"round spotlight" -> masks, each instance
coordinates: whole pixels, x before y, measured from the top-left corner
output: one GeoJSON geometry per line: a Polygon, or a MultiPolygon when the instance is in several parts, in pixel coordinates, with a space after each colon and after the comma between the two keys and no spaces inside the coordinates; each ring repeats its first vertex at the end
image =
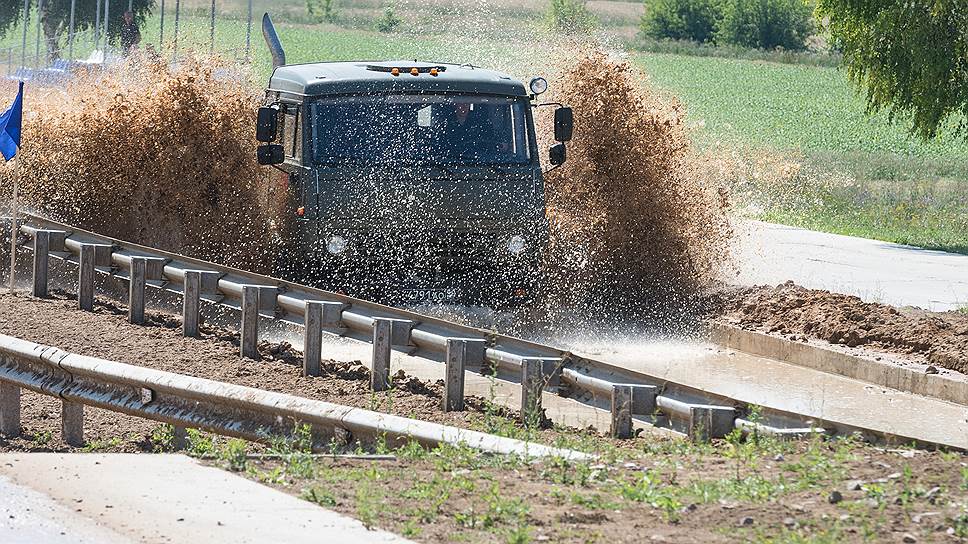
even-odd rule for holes
{"type": "Polygon", "coordinates": [[[347,249],[348,244],[346,239],[338,235],[330,235],[326,241],[326,248],[329,253],[333,255],[340,255],[347,249]]]}
{"type": "Polygon", "coordinates": [[[508,246],[508,250],[512,255],[517,255],[523,252],[526,248],[527,244],[524,238],[520,235],[514,235],[509,239],[508,246]]]}
{"type": "Polygon", "coordinates": [[[548,83],[544,78],[540,77],[536,77],[530,81],[529,85],[530,89],[533,94],[538,95],[544,93],[548,88],[548,83]]]}

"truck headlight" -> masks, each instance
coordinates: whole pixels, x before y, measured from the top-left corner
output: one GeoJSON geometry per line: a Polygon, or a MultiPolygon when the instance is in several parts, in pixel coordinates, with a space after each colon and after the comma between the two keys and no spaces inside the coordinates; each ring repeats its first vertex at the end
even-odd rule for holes
{"type": "Polygon", "coordinates": [[[329,253],[333,255],[341,255],[346,249],[348,244],[346,239],[338,235],[331,235],[326,240],[326,248],[329,253]]]}
{"type": "Polygon", "coordinates": [[[526,249],[527,245],[526,241],[523,236],[519,235],[514,235],[509,239],[507,248],[510,253],[514,255],[517,255],[521,253],[526,249]]]}

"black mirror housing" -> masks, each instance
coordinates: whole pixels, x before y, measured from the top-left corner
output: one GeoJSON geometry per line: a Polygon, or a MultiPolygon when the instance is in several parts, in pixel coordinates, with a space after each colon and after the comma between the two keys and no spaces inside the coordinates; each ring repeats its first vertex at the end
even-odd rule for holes
{"type": "Polygon", "coordinates": [[[285,160],[285,154],[283,146],[278,144],[268,144],[257,147],[257,157],[259,165],[275,165],[283,163],[285,160]]]}
{"type": "Polygon", "coordinates": [[[567,154],[566,151],[566,147],[564,143],[558,143],[550,147],[549,152],[549,157],[550,163],[554,166],[559,166],[565,163],[567,154]]]}
{"type": "Polygon", "coordinates": [[[256,137],[257,141],[266,143],[275,141],[278,127],[278,106],[259,107],[258,114],[256,132],[256,137]]]}
{"type": "Polygon", "coordinates": [[[573,135],[573,110],[569,107],[560,107],[555,110],[554,121],[554,136],[556,141],[563,142],[567,142],[571,140],[573,135]]]}

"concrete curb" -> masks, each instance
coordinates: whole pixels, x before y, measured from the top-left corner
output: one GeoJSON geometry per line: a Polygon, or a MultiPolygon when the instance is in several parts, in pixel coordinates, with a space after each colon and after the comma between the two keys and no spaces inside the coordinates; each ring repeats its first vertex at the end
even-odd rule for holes
{"type": "Polygon", "coordinates": [[[738,327],[721,323],[711,323],[709,327],[709,338],[712,342],[731,349],[825,372],[855,379],[893,389],[964,405],[968,405],[968,376],[940,369],[942,374],[925,374],[926,365],[914,364],[909,368],[890,361],[881,361],[853,355],[807,343],[793,341],[760,332],[744,330],[738,327]]]}

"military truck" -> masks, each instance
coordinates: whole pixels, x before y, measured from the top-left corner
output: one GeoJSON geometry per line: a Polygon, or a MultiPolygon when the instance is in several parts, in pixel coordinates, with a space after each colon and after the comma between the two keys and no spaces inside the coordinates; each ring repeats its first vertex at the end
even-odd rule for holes
{"type": "Polygon", "coordinates": [[[517,305],[534,297],[540,284],[539,269],[548,234],[542,170],[533,117],[535,107],[554,107],[555,143],[548,152],[552,169],[566,159],[565,142],[572,138],[572,110],[560,104],[538,104],[535,99],[548,88],[545,79],[535,77],[528,87],[509,75],[471,65],[403,60],[286,64],[285,54],[268,14],[263,17],[263,31],[275,64],[257,120],[258,162],[279,169],[288,188],[288,218],[278,271],[285,279],[389,304],[440,303],[495,306],[517,305]]]}

